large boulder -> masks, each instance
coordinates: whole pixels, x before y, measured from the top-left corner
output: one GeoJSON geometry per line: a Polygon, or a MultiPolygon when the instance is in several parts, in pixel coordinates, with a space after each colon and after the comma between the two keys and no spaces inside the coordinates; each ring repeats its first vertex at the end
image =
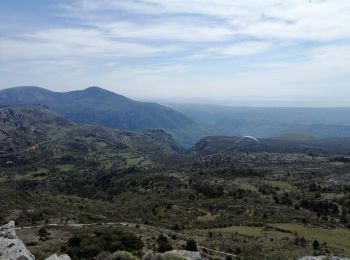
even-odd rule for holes
{"type": "Polygon", "coordinates": [[[186,258],[193,260],[201,260],[201,256],[199,252],[188,251],[184,250],[172,250],[174,251],[170,251],[176,253],[186,258]]]}
{"type": "Polygon", "coordinates": [[[50,256],[44,259],[47,260],[71,260],[71,258],[66,254],[60,255],[62,256],[57,256],[57,254],[54,254],[50,256]]]}
{"type": "Polygon", "coordinates": [[[0,227],[0,260],[35,260],[35,258],[25,246],[23,242],[16,236],[15,229],[15,223],[14,221],[10,221],[9,223],[0,227]]]}
{"type": "Polygon", "coordinates": [[[158,259],[163,259],[167,260],[176,259],[195,260],[200,260],[202,259],[200,254],[201,253],[197,252],[182,250],[171,250],[173,251],[168,251],[164,253],[157,255],[159,256],[155,258],[158,259]]]}

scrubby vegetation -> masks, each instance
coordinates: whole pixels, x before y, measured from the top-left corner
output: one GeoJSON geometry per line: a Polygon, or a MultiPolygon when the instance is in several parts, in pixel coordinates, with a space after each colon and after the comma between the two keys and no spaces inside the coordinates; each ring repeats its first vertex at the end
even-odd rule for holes
{"type": "MultiPolygon", "coordinates": [[[[108,252],[112,253],[118,251],[127,251],[136,252],[142,249],[144,245],[141,239],[132,233],[123,231],[117,231],[103,230],[101,231],[97,231],[92,234],[79,234],[75,235],[69,239],[67,245],[62,248],[62,252],[66,252],[74,259],[90,259],[96,256],[102,252],[108,252]]],[[[112,259],[122,260],[127,259],[134,259],[126,253],[121,253],[114,255],[112,259]]]]}
{"type": "MultiPolygon", "coordinates": [[[[344,159],[349,155],[328,153],[248,152],[218,150],[210,155],[199,150],[179,153],[171,147],[171,140],[164,137],[162,133],[141,133],[112,131],[87,127],[69,126],[64,139],[17,158],[2,158],[0,170],[0,221],[15,219],[18,226],[29,226],[30,228],[17,231],[40,260],[41,253],[67,252],[75,259],[101,257],[102,252],[110,257],[117,251],[129,251],[135,257],[141,257],[147,250],[156,253],[177,249],[198,250],[204,257],[242,257],[246,259],[291,259],[305,255],[319,254],[350,255],[350,164],[344,159]],[[12,164],[5,164],[11,159],[12,164]]],[[[133,257],[125,253],[119,253],[119,257],[133,257]]]]}
{"type": "MultiPolygon", "coordinates": [[[[13,207],[19,208],[16,219],[19,225],[54,223],[58,220],[62,223],[86,223],[125,222],[138,223],[148,230],[147,226],[162,227],[169,230],[167,235],[162,232],[152,233],[153,238],[148,242],[140,228],[127,228],[140,236],[146,248],[159,252],[164,252],[173,249],[181,249],[196,250],[191,240],[195,241],[198,250],[203,254],[216,255],[216,251],[244,257],[285,257],[289,258],[312,254],[316,251],[320,254],[350,255],[349,209],[350,205],[348,173],[349,163],[335,164],[332,156],[326,155],[313,156],[298,154],[243,153],[234,155],[217,155],[201,157],[184,158],[182,164],[175,163],[162,166],[154,165],[148,169],[138,166],[132,167],[116,162],[112,168],[106,169],[104,164],[76,159],[68,161],[64,158],[41,162],[35,167],[24,164],[16,168],[3,168],[1,175],[1,191],[6,199],[1,205],[1,217],[4,219],[11,214],[13,207]],[[314,248],[314,240],[319,241],[319,247],[314,248]],[[70,163],[70,167],[56,167],[70,163]],[[31,176],[40,173],[38,177],[31,176]]],[[[113,252],[119,250],[132,251],[137,257],[141,246],[134,248],[119,242],[114,232],[103,235],[96,233],[73,236],[64,250],[76,258],[96,256],[101,251],[113,252]],[[115,241],[108,247],[102,243],[103,239],[115,241]],[[81,242],[78,247],[74,247],[74,238],[81,242]]],[[[53,238],[41,229],[41,236],[49,241],[53,238]]]]}

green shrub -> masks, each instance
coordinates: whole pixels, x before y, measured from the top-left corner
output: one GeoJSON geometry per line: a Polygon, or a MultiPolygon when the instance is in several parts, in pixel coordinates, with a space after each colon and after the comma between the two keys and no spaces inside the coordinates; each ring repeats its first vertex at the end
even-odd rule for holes
{"type": "Polygon", "coordinates": [[[100,253],[100,252],[104,251],[102,247],[100,245],[96,244],[87,244],[82,247],[79,253],[79,257],[84,258],[88,258],[93,257],[100,253]]]}
{"type": "Polygon", "coordinates": [[[74,236],[68,240],[68,246],[71,247],[79,247],[81,242],[83,239],[83,237],[81,236],[74,236]]]}
{"type": "Polygon", "coordinates": [[[158,252],[162,253],[167,251],[171,251],[172,250],[172,246],[168,240],[168,239],[165,235],[161,234],[160,234],[157,239],[158,247],[158,252]]]}
{"type": "Polygon", "coordinates": [[[38,235],[41,237],[45,237],[50,235],[50,234],[45,226],[44,226],[40,228],[38,232],[38,235]]]}
{"type": "Polygon", "coordinates": [[[194,252],[198,251],[196,243],[193,239],[188,240],[186,243],[186,247],[184,248],[188,251],[194,251],[194,252]]]}
{"type": "Polygon", "coordinates": [[[318,241],[316,240],[314,240],[312,245],[314,250],[318,250],[320,247],[320,245],[318,241]]]}
{"type": "Polygon", "coordinates": [[[107,230],[103,231],[95,232],[94,236],[89,236],[85,234],[75,235],[69,239],[66,248],[66,252],[73,258],[90,258],[95,256],[104,251],[112,253],[116,251],[134,251],[141,250],[144,245],[141,239],[140,239],[134,234],[129,232],[121,231],[114,230],[114,231],[107,230]]]}
{"type": "Polygon", "coordinates": [[[163,260],[186,260],[187,258],[178,253],[174,252],[168,252],[163,254],[159,257],[158,255],[157,260],[163,260]]]}
{"type": "Polygon", "coordinates": [[[138,260],[138,258],[133,255],[129,252],[125,251],[118,251],[114,253],[113,253],[111,257],[109,258],[112,260],[138,260]]]}

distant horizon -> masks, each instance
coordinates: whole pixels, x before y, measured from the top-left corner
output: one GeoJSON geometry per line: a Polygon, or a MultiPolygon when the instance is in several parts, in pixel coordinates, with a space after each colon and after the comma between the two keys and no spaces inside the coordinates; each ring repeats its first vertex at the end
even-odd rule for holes
{"type": "Polygon", "coordinates": [[[100,88],[128,98],[136,101],[147,102],[153,102],[161,104],[166,106],[168,104],[178,104],[202,106],[217,106],[222,107],[245,108],[316,108],[350,108],[350,104],[338,105],[310,105],[310,101],[305,103],[291,100],[286,101],[276,100],[246,100],[236,99],[217,100],[203,99],[179,98],[146,98],[129,96],[119,92],[105,88],[102,86],[91,85],[84,88],[75,89],[67,90],[57,90],[48,88],[43,86],[33,85],[24,85],[22,86],[16,86],[0,88],[0,91],[13,88],[30,87],[35,87],[45,89],[54,92],[60,93],[64,93],[72,91],[82,91],[94,87],[100,88]]]}

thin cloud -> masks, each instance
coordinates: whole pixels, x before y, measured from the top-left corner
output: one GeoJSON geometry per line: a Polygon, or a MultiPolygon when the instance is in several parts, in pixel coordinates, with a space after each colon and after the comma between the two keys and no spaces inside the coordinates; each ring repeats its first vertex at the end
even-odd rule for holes
{"type": "Polygon", "coordinates": [[[226,47],[220,50],[218,50],[218,53],[220,53],[224,55],[233,56],[248,56],[258,54],[266,51],[272,48],[272,44],[268,42],[243,42],[241,43],[233,44],[226,47]]]}
{"type": "MultiPolygon", "coordinates": [[[[191,0],[193,1],[179,0],[166,1],[160,0],[141,0],[137,1],[115,0],[105,0],[101,1],[93,0],[81,0],[74,3],[75,10],[82,10],[91,13],[101,10],[111,9],[125,11],[152,16],[158,16],[165,15],[170,20],[177,16],[192,15],[194,19],[189,26],[196,26],[200,29],[200,23],[196,24],[196,18],[201,21],[202,16],[207,17],[206,20],[210,21],[214,20],[224,21],[221,25],[221,30],[226,31],[231,31],[231,34],[244,34],[250,37],[307,40],[328,40],[346,38],[350,38],[350,14],[350,2],[347,0],[315,0],[311,1],[305,0],[268,0],[264,1],[258,0],[250,0],[252,1],[240,0],[235,1],[229,0],[219,0],[215,1],[207,0],[191,0]]],[[[147,25],[145,27],[147,31],[147,25]]]]}
{"type": "Polygon", "coordinates": [[[108,55],[116,57],[131,56],[144,56],[155,55],[166,52],[173,52],[180,48],[173,46],[150,46],[145,44],[125,42],[112,39],[107,36],[103,33],[97,30],[89,30],[77,28],[62,28],[36,32],[32,34],[21,35],[11,39],[0,39],[0,53],[1,59],[17,59],[22,58],[26,59],[57,58],[63,58],[69,56],[95,57],[108,55]]]}
{"type": "Polygon", "coordinates": [[[169,40],[189,42],[218,42],[227,40],[234,35],[233,31],[227,28],[221,26],[210,24],[212,25],[204,24],[187,24],[183,22],[162,22],[155,24],[146,24],[126,22],[117,22],[113,23],[100,25],[100,28],[107,30],[115,37],[124,38],[141,39],[150,41],[165,40],[169,40]]]}

